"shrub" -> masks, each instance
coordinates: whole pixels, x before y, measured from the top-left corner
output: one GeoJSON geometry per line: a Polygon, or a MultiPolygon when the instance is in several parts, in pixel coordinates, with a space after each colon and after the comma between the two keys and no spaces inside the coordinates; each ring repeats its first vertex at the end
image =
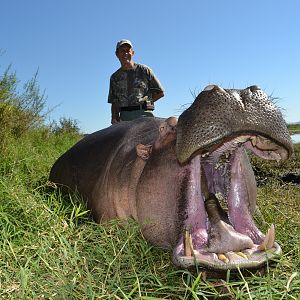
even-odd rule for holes
{"type": "Polygon", "coordinates": [[[9,130],[11,130],[14,135],[19,136],[30,129],[38,127],[43,124],[46,114],[47,113],[43,113],[46,101],[45,92],[41,93],[37,80],[38,71],[35,73],[32,79],[25,83],[23,87],[23,91],[19,92],[18,87],[19,81],[17,80],[16,73],[11,73],[8,68],[0,78],[0,109],[1,117],[0,121],[2,126],[9,130]]]}
{"type": "Polygon", "coordinates": [[[67,134],[76,135],[80,134],[80,129],[78,125],[78,121],[74,119],[71,118],[61,117],[58,122],[54,121],[50,124],[51,131],[56,134],[67,134]]]}
{"type": "Polygon", "coordinates": [[[46,99],[44,91],[41,94],[37,79],[38,72],[35,73],[32,79],[25,83],[21,91],[18,90],[19,82],[15,72],[11,72],[9,67],[0,77],[0,137],[1,135],[0,144],[0,152],[5,145],[10,136],[15,137],[20,137],[30,130],[38,128],[43,125],[44,120],[47,113],[44,113],[46,99]]]}

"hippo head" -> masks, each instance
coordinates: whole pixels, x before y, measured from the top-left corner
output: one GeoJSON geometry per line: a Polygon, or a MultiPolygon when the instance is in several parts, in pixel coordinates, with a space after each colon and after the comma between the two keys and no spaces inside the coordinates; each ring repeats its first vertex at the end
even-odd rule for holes
{"type": "Polygon", "coordinates": [[[185,208],[186,213],[183,225],[184,232],[173,252],[173,262],[183,267],[197,265],[216,270],[223,270],[241,268],[255,268],[263,264],[268,260],[281,253],[281,248],[275,241],[275,230],[273,224],[265,236],[256,226],[252,218],[254,212],[256,208],[256,181],[245,150],[249,150],[261,158],[280,161],[285,160],[292,154],[292,143],[286,125],[280,112],[268,96],[258,86],[252,86],[242,90],[232,89],[224,89],[214,85],[210,85],[201,92],[190,107],[180,115],[177,125],[176,152],[178,161],[183,165],[189,165],[190,174],[185,208]]]}

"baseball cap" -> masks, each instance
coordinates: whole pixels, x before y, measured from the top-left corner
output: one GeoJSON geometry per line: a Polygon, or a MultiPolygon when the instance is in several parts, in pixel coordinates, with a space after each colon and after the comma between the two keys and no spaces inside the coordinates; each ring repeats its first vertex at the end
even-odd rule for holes
{"type": "Polygon", "coordinates": [[[116,47],[116,52],[119,48],[120,47],[124,44],[128,44],[132,49],[133,47],[131,41],[130,41],[126,39],[121,39],[123,40],[118,41],[116,47]]]}

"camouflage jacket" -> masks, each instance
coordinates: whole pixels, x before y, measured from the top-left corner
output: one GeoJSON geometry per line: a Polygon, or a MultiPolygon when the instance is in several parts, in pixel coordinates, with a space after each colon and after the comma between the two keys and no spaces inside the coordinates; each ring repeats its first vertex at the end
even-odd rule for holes
{"type": "Polygon", "coordinates": [[[148,66],[140,64],[134,63],[133,69],[123,70],[120,68],[114,73],[112,75],[110,79],[110,86],[109,90],[108,103],[113,103],[118,104],[118,107],[122,107],[135,106],[139,105],[139,99],[145,96],[151,96],[153,93],[163,91],[163,89],[159,81],[155,76],[152,70],[148,66]]]}

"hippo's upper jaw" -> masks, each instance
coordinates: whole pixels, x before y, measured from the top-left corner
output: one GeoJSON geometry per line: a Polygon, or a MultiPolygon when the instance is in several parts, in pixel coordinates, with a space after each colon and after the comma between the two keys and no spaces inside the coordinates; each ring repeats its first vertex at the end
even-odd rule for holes
{"type": "Polygon", "coordinates": [[[190,108],[180,116],[177,126],[177,158],[184,164],[188,164],[189,172],[189,182],[187,196],[187,217],[184,221],[184,232],[173,252],[173,260],[175,264],[185,267],[196,265],[217,270],[244,268],[250,269],[261,266],[268,260],[281,253],[281,248],[275,241],[275,232],[273,224],[265,237],[257,227],[252,218],[256,205],[256,185],[255,178],[246,154],[245,149],[249,149],[256,155],[265,159],[285,160],[292,153],[292,145],[285,124],[280,124],[283,119],[264,93],[260,89],[252,87],[242,91],[224,90],[218,87],[214,87],[201,93],[190,108]],[[222,113],[218,109],[218,102],[228,107],[228,111],[223,111],[222,122],[223,126],[218,127],[216,120],[212,124],[205,115],[194,116],[195,112],[201,110],[201,105],[209,106],[213,105],[217,113],[222,113]],[[260,122],[253,122],[254,116],[248,116],[249,112],[255,114],[253,107],[253,98],[255,103],[269,108],[264,110],[267,121],[258,116],[260,122]],[[231,124],[226,118],[235,119],[233,128],[226,128],[226,124],[231,124]],[[281,131],[280,134],[268,128],[269,124],[276,123],[276,130],[281,131]],[[189,120],[198,120],[196,124],[191,125],[189,120]],[[270,115],[274,116],[274,109],[278,117],[267,118],[270,115]],[[247,103],[251,103],[252,107],[247,107],[247,103]],[[210,137],[205,142],[206,134],[210,137]],[[204,130],[210,131],[208,135],[204,130]],[[271,114],[268,110],[273,110],[271,114]],[[216,92],[219,96],[215,97],[216,92]]]}

